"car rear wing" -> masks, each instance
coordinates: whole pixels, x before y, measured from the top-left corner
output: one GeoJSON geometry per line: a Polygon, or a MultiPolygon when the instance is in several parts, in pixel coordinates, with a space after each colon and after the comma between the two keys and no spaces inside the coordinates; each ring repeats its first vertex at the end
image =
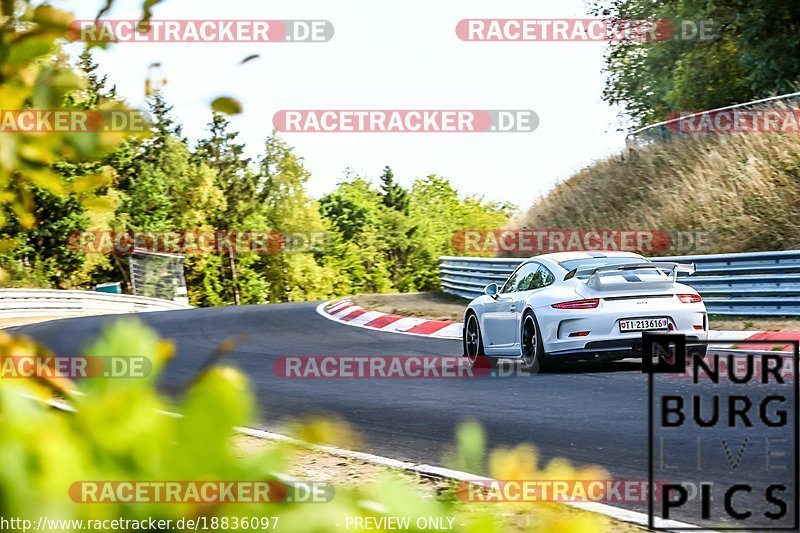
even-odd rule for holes
{"type": "Polygon", "coordinates": [[[642,262],[640,263],[626,263],[615,265],[608,265],[583,269],[576,268],[572,270],[565,276],[564,281],[565,281],[577,276],[589,276],[590,278],[603,273],[621,271],[630,271],[650,269],[657,269],[663,272],[668,272],[674,283],[677,279],[678,272],[683,272],[691,275],[696,272],[696,267],[694,263],[688,264],[684,264],[672,262],[642,262]]]}

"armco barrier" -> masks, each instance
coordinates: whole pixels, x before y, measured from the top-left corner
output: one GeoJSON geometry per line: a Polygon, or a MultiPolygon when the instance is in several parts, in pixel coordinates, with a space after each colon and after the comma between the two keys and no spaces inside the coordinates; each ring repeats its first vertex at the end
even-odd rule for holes
{"type": "MultiPolygon", "coordinates": [[[[656,260],[695,263],[698,271],[691,277],[682,276],[680,281],[695,288],[702,296],[710,313],[722,315],[765,316],[800,316],[800,250],[665,257],[650,258],[656,260]]],[[[523,259],[452,257],[439,257],[439,263],[442,288],[446,292],[468,298],[473,298],[483,293],[483,288],[492,281],[500,284],[506,280],[523,259]]]]}
{"type": "Polygon", "coordinates": [[[113,294],[89,291],[70,290],[26,289],[0,289],[0,318],[57,317],[146,312],[182,309],[189,309],[191,306],[165,300],[139,296],[113,294]]]}

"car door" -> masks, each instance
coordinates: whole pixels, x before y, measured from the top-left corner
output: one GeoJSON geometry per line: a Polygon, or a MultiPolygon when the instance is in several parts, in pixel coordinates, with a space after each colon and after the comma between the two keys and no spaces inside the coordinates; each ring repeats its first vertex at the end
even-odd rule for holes
{"type": "Polygon", "coordinates": [[[543,265],[536,263],[529,263],[532,267],[522,274],[516,282],[515,289],[511,294],[511,308],[515,314],[515,335],[514,346],[518,347],[521,340],[521,322],[527,299],[534,293],[547,287],[553,283],[555,279],[554,275],[543,265]]]}
{"type": "Polygon", "coordinates": [[[538,269],[539,265],[535,263],[525,263],[518,268],[509,278],[500,291],[496,299],[484,304],[484,348],[491,352],[514,347],[518,337],[519,307],[519,298],[518,287],[521,281],[528,280],[538,269]]]}

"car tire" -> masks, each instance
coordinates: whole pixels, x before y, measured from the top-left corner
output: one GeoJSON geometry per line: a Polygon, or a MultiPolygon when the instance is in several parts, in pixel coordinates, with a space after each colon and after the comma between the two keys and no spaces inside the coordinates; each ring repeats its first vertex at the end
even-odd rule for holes
{"type": "Polygon", "coordinates": [[[690,345],[687,350],[687,354],[692,355],[699,358],[705,358],[707,354],[708,346],[706,345],[696,345],[692,346],[690,345]]]}
{"type": "Polygon", "coordinates": [[[546,356],[542,339],[538,323],[532,311],[529,310],[524,313],[520,328],[521,338],[520,346],[522,369],[531,374],[536,374],[546,368],[546,356]]]}
{"type": "Polygon", "coordinates": [[[494,368],[497,363],[496,358],[486,356],[479,324],[477,317],[474,313],[469,313],[466,318],[462,337],[462,341],[464,350],[464,356],[468,358],[470,367],[475,368],[494,368]]]}

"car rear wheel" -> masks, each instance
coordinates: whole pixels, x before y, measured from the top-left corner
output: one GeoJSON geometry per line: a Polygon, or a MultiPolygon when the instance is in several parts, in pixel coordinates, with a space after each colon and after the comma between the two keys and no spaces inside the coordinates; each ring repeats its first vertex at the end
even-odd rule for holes
{"type": "Polygon", "coordinates": [[[533,374],[540,372],[545,366],[545,359],[544,348],[541,336],[536,319],[532,312],[527,311],[523,317],[521,329],[521,357],[523,369],[533,374]]]}
{"type": "Polygon", "coordinates": [[[687,353],[692,356],[699,358],[703,358],[706,357],[708,348],[707,345],[695,345],[691,346],[687,349],[687,353]]]}

